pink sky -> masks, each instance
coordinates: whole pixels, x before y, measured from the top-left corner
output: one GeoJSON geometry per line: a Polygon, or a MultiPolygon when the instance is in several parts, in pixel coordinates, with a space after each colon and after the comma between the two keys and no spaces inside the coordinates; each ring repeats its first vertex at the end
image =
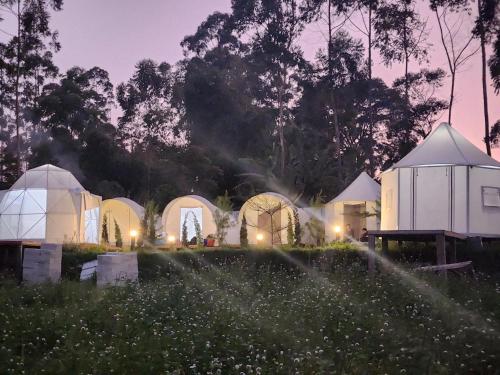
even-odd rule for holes
{"type": "MultiPolygon", "coordinates": [[[[229,11],[231,0],[87,0],[83,1],[66,0],[63,11],[53,14],[53,27],[59,31],[62,48],[54,59],[63,72],[72,66],[77,65],[87,68],[99,66],[107,70],[112,81],[115,85],[128,79],[132,74],[136,63],[141,59],[146,58],[173,63],[182,58],[181,40],[185,36],[193,33],[206,16],[215,11],[229,11]]],[[[456,96],[453,114],[453,125],[480,148],[484,151],[483,136],[483,115],[480,73],[480,55],[476,54],[462,70],[456,81],[456,96]]],[[[424,66],[432,68],[440,67],[447,71],[446,60],[436,32],[437,28],[433,14],[424,14],[431,29],[429,40],[433,45],[430,50],[431,62],[424,66]]],[[[306,56],[312,60],[318,48],[324,47],[324,38],[318,25],[313,25],[306,30],[302,43],[306,56]]],[[[374,75],[382,78],[390,84],[394,78],[403,74],[403,67],[397,64],[389,68],[375,62],[374,75]]],[[[500,96],[495,96],[491,86],[489,92],[490,120],[492,124],[500,118],[500,96]]],[[[448,97],[448,84],[438,93],[447,100],[448,97]]],[[[494,156],[500,160],[500,149],[495,149],[494,156]]],[[[448,114],[444,113],[441,120],[446,120],[448,114]]],[[[418,66],[411,66],[412,70],[417,70],[418,66]]]]}

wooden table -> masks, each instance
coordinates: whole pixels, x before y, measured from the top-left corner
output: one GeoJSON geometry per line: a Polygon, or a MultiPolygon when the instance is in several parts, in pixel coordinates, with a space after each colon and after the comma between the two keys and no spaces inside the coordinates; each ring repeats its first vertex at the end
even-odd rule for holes
{"type": "Polygon", "coordinates": [[[382,254],[386,253],[388,249],[388,242],[392,241],[429,242],[435,242],[436,246],[436,255],[437,265],[442,265],[447,264],[446,244],[447,240],[451,245],[450,260],[452,263],[456,263],[456,240],[465,240],[467,236],[459,233],[443,230],[376,230],[368,232],[368,246],[369,250],[368,259],[368,268],[369,272],[374,272],[376,267],[375,263],[375,246],[376,238],[381,238],[382,242],[382,254]]]}

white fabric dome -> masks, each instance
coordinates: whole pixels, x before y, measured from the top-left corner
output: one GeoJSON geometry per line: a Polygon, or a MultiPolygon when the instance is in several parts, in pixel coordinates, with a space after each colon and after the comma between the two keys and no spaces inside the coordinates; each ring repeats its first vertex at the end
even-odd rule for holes
{"type": "Polygon", "coordinates": [[[10,189],[11,190],[31,188],[29,189],[62,189],[76,191],[83,191],[84,189],[72,173],[68,171],[50,164],[47,164],[27,171],[18,179],[10,189]]]}
{"type": "Polygon", "coordinates": [[[0,201],[0,240],[33,240],[58,243],[67,242],[79,242],[98,243],[98,237],[100,197],[93,195],[86,191],[69,171],[48,164],[27,171],[3,196],[0,201]]]}

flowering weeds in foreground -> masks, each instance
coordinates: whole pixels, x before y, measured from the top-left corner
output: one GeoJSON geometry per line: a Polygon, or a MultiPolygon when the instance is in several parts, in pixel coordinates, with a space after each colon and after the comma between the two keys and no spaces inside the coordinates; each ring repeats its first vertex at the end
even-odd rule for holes
{"type": "Polygon", "coordinates": [[[423,374],[494,373],[500,368],[500,284],[483,274],[480,280],[449,278],[448,282],[432,277],[417,288],[392,273],[368,277],[356,264],[342,272],[323,274],[301,270],[246,269],[243,265],[233,264],[225,267],[205,267],[195,271],[187,269],[155,280],[120,288],[97,289],[93,284],[66,282],[55,286],[19,287],[9,281],[0,281],[0,373],[54,373],[144,374],[159,373],[182,374],[233,374],[389,373],[423,374]],[[423,288],[438,296],[432,300],[423,292],[423,288]]]}

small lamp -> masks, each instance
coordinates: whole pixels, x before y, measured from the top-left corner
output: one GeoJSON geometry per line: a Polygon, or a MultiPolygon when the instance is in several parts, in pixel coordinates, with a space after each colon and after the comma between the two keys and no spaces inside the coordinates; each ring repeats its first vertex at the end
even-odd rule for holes
{"type": "Polygon", "coordinates": [[[136,238],[138,234],[137,230],[134,230],[134,229],[130,231],[131,243],[131,249],[132,251],[135,247],[136,238]]]}

